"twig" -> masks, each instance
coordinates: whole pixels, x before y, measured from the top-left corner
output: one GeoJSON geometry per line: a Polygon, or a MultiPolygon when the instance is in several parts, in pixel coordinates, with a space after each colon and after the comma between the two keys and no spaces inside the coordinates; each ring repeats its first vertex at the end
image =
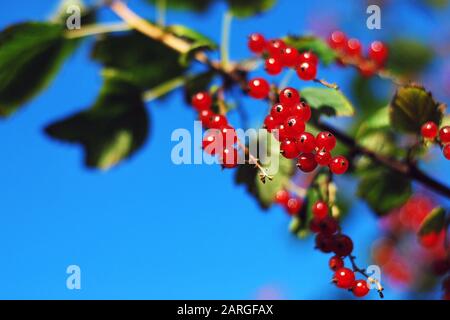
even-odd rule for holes
{"type": "Polygon", "coordinates": [[[248,155],[250,164],[254,164],[260,171],[260,179],[262,183],[265,183],[266,179],[270,180],[271,181],[273,180],[273,176],[268,174],[265,168],[260,164],[258,159],[253,155],[252,155],[247,147],[238,139],[237,144],[242,151],[246,154],[244,155],[248,155]]]}
{"type": "MultiPolygon", "coordinates": [[[[355,154],[366,155],[377,163],[386,167],[405,176],[415,180],[426,186],[430,189],[443,195],[450,198],[450,188],[432,178],[416,167],[416,165],[406,163],[374,152],[357,144],[355,140],[344,133],[334,128],[324,124],[318,123],[319,128],[332,132],[340,141],[352,149],[355,154]]],[[[183,39],[179,38],[172,34],[168,33],[138,16],[132,11],[120,0],[116,0],[111,3],[110,7],[114,12],[132,27],[152,38],[160,41],[169,47],[181,53],[185,53],[190,48],[190,44],[183,39]]],[[[220,73],[228,79],[238,84],[242,90],[247,91],[246,74],[235,67],[227,70],[223,69],[220,63],[210,61],[204,52],[200,51],[194,56],[198,61],[207,65],[214,70],[220,73]]]]}
{"type": "Polygon", "coordinates": [[[366,277],[369,282],[375,284],[377,288],[377,290],[380,296],[380,298],[384,298],[383,289],[384,291],[384,289],[379,280],[367,274],[365,270],[358,267],[355,261],[356,257],[351,255],[348,256],[348,257],[351,263],[353,271],[358,273],[366,277]]]}
{"type": "Polygon", "coordinates": [[[337,90],[339,89],[339,86],[338,85],[334,83],[330,83],[325,80],[321,79],[314,79],[313,81],[317,83],[319,83],[329,88],[337,90]]]}

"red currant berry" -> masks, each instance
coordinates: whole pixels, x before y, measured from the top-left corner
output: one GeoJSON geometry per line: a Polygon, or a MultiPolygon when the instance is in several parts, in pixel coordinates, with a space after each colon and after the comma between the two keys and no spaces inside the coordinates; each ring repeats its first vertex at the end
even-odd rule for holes
{"type": "Polygon", "coordinates": [[[376,41],[372,42],[369,49],[368,56],[380,66],[383,66],[387,58],[388,54],[388,50],[387,46],[383,43],[379,41],[376,41]]]}
{"type": "Polygon", "coordinates": [[[332,251],[333,247],[333,242],[332,238],[328,235],[327,235],[320,233],[316,235],[315,240],[316,248],[325,253],[333,252],[332,251]]]}
{"type": "Polygon", "coordinates": [[[283,141],[290,138],[294,139],[296,137],[294,137],[289,133],[284,124],[281,124],[277,126],[275,130],[272,131],[272,134],[273,132],[275,138],[279,141],[283,141]]]}
{"type": "Polygon", "coordinates": [[[217,114],[211,116],[208,124],[209,128],[220,129],[228,124],[228,122],[225,116],[217,114]]]}
{"type": "Polygon", "coordinates": [[[332,157],[331,163],[330,161],[329,167],[332,173],[337,174],[342,174],[346,172],[348,168],[349,164],[347,159],[343,156],[338,156],[333,158],[332,157]]]}
{"type": "Polygon", "coordinates": [[[310,51],[308,51],[300,53],[298,60],[298,64],[300,64],[304,62],[310,63],[316,65],[317,65],[319,61],[318,58],[315,54],[310,51]]]}
{"type": "Polygon", "coordinates": [[[297,163],[297,167],[302,171],[307,173],[312,171],[317,167],[317,163],[314,158],[314,155],[311,153],[302,153],[299,158],[297,163]]]}
{"type": "Polygon", "coordinates": [[[334,31],[330,36],[328,42],[331,48],[336,49],[342,49],[346,46],[347,40],[346,34],[341,31],[334,31]]]}
{"type": "Polygon", "coordinates": [[[222,153],[221,162],[223,168],[233,168],[237,166],[238,164],[238,151],[236,148],[232,147],[226,147],[228,148],[224,148],[222,153]]]}
{"type": "Polygon", "coordinates": [[[307,122],[310,120],[311,116],[311,110],[310,106],[306,103],[302,101],[294,106],[291,111],[291,115],[298,117],[301,121],[306,122],[307,122]]]}
{"type": "Polygon", "coordinates": [[[236,131],[234,128],[228,125],[224,125],[220,130],[222,134],[223,141],[226,146],[230,146],[236,143],[238,139],[236,131]]]}
{"type": "Polygon", "coordinates": [[[332,235],[336,233],[338,229],[338,223],[335,219],[330,216],[327,216],[327,217],[320,219],[313,218],[315,219],[319,229],[319,232],[324,233],[322,234],[332,235]]]}
{"type": "Polygon", "coordinates": [[[353,271],[347,268],[339,268],[335,273],[333,278],[333,282],[340,288],[349,289],[354,286],[353,285],[355,281],[355,276],[353,271]]]}
{"type": "Polygon", "coordinates": [[[202,109],[199,113],[199,119],[204,127],[209,128],[211,118],[214,114],[211,110],[207,109],[203,110],[202,109]]]}
{"type": "Polygon", "coordinates": [[[299,92],[295,89],[290,87],[287,87],[280,91],[279,96],[280,103],[289,107],[293,106],[300,102],[300,96],[299,92]]]}
{"type": "Polygon", "coordinates": [[[287,190],[283,189],[277,192],[275,196],[275,202],[281,205],[286,205],[289,199],[289,193],[287,190]]]}
{"type": "Polygon", "coordinates": [[[315,138],[311,133],[307,132],[303,132],[300,136],[297,141],[297,148],[299,152],[306,153],[310,153],[314,150],[316,146],[315,142],[315,138]]]}
{"type": "Polygon", "coordinates": [[[445,144],[450,143],[450,126],[445,126],[441,128],[439,132],[439,136],[441,143],[445,144]]]}
{"type": "Polygon", "coordinates": [[[331,270],[335,271],[339,269],[344,267],[344,262],[342,258],[337,256],[334,256],[330,258],[329,262],[329,266],[331,270]]]}
{"type": "Polygon", "coordinates": [[[302,62],[297,68],[297,74],[301,80],[309,81],[312,80],[316,78],[317,70],[317,65],[309,62],[302,62]]]}
{"type": "Polygon", "coordinates": [[[282,50],[281,58],[284,65],[285,66],[290,67],[294,67],[298,61],[299,55],[298,51],[295,48],[291,47],[288,46],[282,50]]]}
{"type": "Polygon", "coordinates": [[[264,121],[264,127],[270,132],[276,128],[279,124],[279,122],[271,115],[267,115],[264,121]]]}
{"type": "Polygon", "coordinates": [[[268,42],[266,47],[268,52],[269,52],[269,55],[273,57],[281,57],[284,48],[285,49],[286,48],[286,44],[282,40],[278,39],[273,39],[268,42]]]}
{"type": "Polygon", "coordinates": [[[352,38],[347,41],[346,49],[346,53],[350,56],[361,56],[362,51],[362,47],[360,42],[358,39],[352,38]]]}
{"type": "Polygon", "coordinates": [[[269,83],[266,80],[262,78],[255,78],[251,80],[250,80],[248,85],[249,89],[249,95],[254,98],[257,99],[263,99],[267,97],[269,93],[270,89],[269,83]]]}
{"type": "Polygon", "coordinates": [[[352,290],[353,294],[357,297],[362,297],[366,296],[369,292],[369,288],[367,283],[366,280],[358,280],[354,282],[352,290]]]}
{"type": "Polygon", "coordinates": [[[280,103],[276,103],[278,104],[273,105],[271,109],[270,114],[276,121],[280,122],[284,122],[287,117],[289,116],[290,112],[291,109],[287,106],[280,103]]]}
{"type": "Polygon", "coordinates": [[[297,149],[297,148],[296,144],[294,140],[287,139],[283,141],[282,141],[280,145],[281,154],[286,158],[289,159],[293,159],[297,157],[299,153],[297,149]]]}
{"type": "Polygon", "coordinates": [[[263,52],[266,46],[266,41],[264,37],[264,36],[259,33],[252,33],[249,37],[248,42],[248,46],[250,50],[254,53],[259,54],[263,52]]]}
{"type": "Polygon", "coordinates": [[[278,58],[269,57],[269,58],[265,60],[265,69],[267,73],[271,75],[275,75],[279,74],[282,70],[283,66],[280,60],[278,60],[278,58]]]}
{"type": "Polygon", "coordinates": [[[322,201],[318,201],[312,205],[312,210],[314,217],[318,219],[322,219],[328,216],[328,205],[324,202],[322,201]]]}
{"type": "Polygon", "coordinates": [[[319,150],[321,150],[332,151],[336,145],[336,139],[333,134],[327,131],[323,131],[323,132],[318,133],[316,139],[316,145],[319,150]]]}
{"type": "Polygon", "coordinates": [[[444,157],[448,160],[450,160],[450,144],[446,144],[443,148],[443,153],[444,157]]]}
{"type": "Polygon", "coordinates": [[[429,139],[434,139],[437,135],[438,131],[438,127],[434,122],[430,121],[424,123],[421,128],[421,133],[424,138],[429,139]]]}
{"type": "Polygon", "coordinates": [[[309,226],[310,230],[315,233],[319,233],[320,232],[319,221],[318,219],[311,219],[309,226]]]}
{"type": "Polygon", "coordinates": [[[296,214],[300,211],[302,204],[302,203],[299,199],[295,198],[291,198],[287,201],[286,208],[287,212],[291,215],[295,215],[296,214]]]}
{"type": "Polygon", "coordinates": [[[335,235],[333,241],[334,239],[334,246],[333,250],[336,255],[339,256],[343,257],[344,256],[348,256],[353,250],[353,242],[348,236],[344,235],[335,235]]]}
{"type": "Polygon", "coordinates": [[[218,131],[214,129],[215,130],[209,130],[206,132],[202,142],[202,147],[205,151],[207,153],[211,155],[215,155],[219,148],[220,144],[222,144],[222,140],[220,140],[220,135],[218,131]]]}
{"type": "Polygon", "coordinates": [[[301,121],[296,117],[295,116],[291,116],[286,119],[286,120],[284,124],[289,135],[296,137],[303,133],[305,129],[305,123],[301,121]]]}
{"type": "Polygon", "coordinates": [[[323,150],[319,150],[315,155],[315,159],[318,164],[322,166],[328,166],[332,158],[330,152],[323,150]]]}
{"type": "Polygon", "coordinates": [[[192,98],[191,103],[194,108],[199,111],[203,110],[208,109],[211,107],[212,103],[212,99],[208,92],[197,92],[192,98]]]}

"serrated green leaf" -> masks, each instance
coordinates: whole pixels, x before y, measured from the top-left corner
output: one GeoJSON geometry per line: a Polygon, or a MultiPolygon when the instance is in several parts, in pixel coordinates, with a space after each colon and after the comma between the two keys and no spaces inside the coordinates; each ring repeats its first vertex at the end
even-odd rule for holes
{"type": "Polygon", "coordinates": [[[117,35],[109,35],[97,41],[94,47],[92,54],[93,59],[98,61],[106,68],[108,73],[113,74],[115,78],[120,78],[126,81],[134,84],[143,90],[151,89],[160,84],[182,75],[186,69],[178,63],[180,54],[160,43],[136,32],[117,35]]]}
{"type": "Polygon", "coordinates": [[[436,207],[429,213],[423,221],[419,229],[418,235],[424,235],[428,234],[432,232],[436,232],[437,233],[444,229],[445,227],[446,214],[444,209],[440,207],[436,207]]]}
{"type": "Polygon", "coordinates": [[[332,50],[324,40],[318,37],[310,36],[300,37],[292,36],[288,36],[282,39],[289,45],[292,46],[301,52],[307,51],[311,51],[317,55],[321,64],[328,65],[334,62],[336,58],[336,54],[334,50],[332,50]]]}
{"type": "Polygon", "coordinates": [[[56,74],[65,59],[75,48],[76,41],[64,39],[64,29],[60,24],[47,23],[27,22],[13,25],[7,28],[0,33],[0,116],[9,116],[21,106],[47,87],[56,74]]]}
{"type": "Polygon", "coordinates": [[[230,12],[235,16],[240,18],[244,18],[259,14],[272,8],[276,2],[276,0],[244,0],[246,1],[238,0],[227,0],[230,8],[230,12]]]}
{"type": "Polygon", "coordinates": [[[104,85],[96,102],[91,108],[47,126],[45,130],[47,134],[53,138],[66,142],[78,143],[83,146],[85,154],[85,164],[90,167],[106,170],[117,164],[124,159],[129,157],[137,151],[146,141],[149,129],[148,115],[142,97],[140,89],[132,84],[113,78],[106,78],[104,85]]]}
{"type": "Polygon", "coordinates": [[[439,125],[445,111],[445,105],[439,103],[434,100],[431,93],[426,91],[422,86],[414,85],[409,85],[407,86],[399,87],[390,104],[390,121],[393,128],[400,131],[411,133],[420,133],[420,129],[423,124],[428,121],[432,121],[439,125]]]}
{"type": "Polygon", "coordinates": [[[312,87],[308,87],[301,90],[301,95],[308,103],[312,107],[320,112],[330,116],[352,116],[354,113],[354,108],[350,101],[344,96],[342,92],[337,90],[325,88],[312,87]]]}

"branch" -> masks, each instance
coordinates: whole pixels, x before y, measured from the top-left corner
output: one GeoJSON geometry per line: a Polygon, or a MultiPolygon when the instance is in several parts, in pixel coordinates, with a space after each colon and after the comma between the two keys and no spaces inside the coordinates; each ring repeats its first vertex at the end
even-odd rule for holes
{"type": "Polygon", "coordinates": [[[384,298],[383,289],[384,291],[384,289],[379,280],[368,275],[365,270],[358,267],[355,261],[356,257],[355,256],[349,255],[348,257],[351,263],[353,271],[358,273],[366,277],[369,282],[374,284],[377,286],[377,290],[380,296],[380,298],[384,298]]]}
{"type": "Polygon", "coordinates": [[[447,197],[450,198],[450,188],[440,182],[429,176],[418,168],[414,163],[403,162],[396,159],[379,154],[356,143],[354,139],[346,134],[329,125],[320,122],[316,124],[319,129],[328,131],[334,134],[338,140],[351,149],[354,153],[367,156],[372,160],[377,163],[409,178],[413,179],[422,184],[430,189],[447,197]]]}
{"type": "MultiPolygon", "coordinates": [[[[450,188],[440,182],[429,176],[412,163],[406,163],[374,152],[362,146],[358,145],[354,139],[346,134],[328,125],[322,123],[318,123],[318,128],[332,132],[341,142],[352,149],[354,153],[367,156],[375,162],[407,177],[415,180],[432,190],[450,198],[450,188]]],[[[129,9],[126,4],[119,0],[115,0],[110,5],[111,9],[130,26],[153,39],[161,42],[171,48],[181,53],[185,53],[189,51],[190,47],[190,43],[183,39],[179,38],[142,18],[129,9]]],[[[247,91],[247,87],[246,74],[245,70],[239,69],[236,64],[231,64],[225,68],[218,62],[211,61],[203,51],[198,51],[195,56],[196,60],[208,66],[215,71],[221,74],[227,79],[239,85],[243,91],[247,91]]]]}

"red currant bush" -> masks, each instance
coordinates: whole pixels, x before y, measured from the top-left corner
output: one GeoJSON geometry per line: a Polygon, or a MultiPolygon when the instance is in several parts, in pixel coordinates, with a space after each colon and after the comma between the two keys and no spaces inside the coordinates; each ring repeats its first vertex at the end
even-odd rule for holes
{"type": "Polygon", "coordinates": [[[300,101],[300,96],[299,92],[296,89],[289,87],[280,91],[279,96],[280,103],[288,107],[293,106],[299,103],[300,101]]]}
{"type": "Polygon", "coordinates": [[[337,156],[332,159],[329,165],[331,172],[335,174],[343,174],[347,171],[349,164],[347,159],[343,156],[337,156]]]}
{"type": "Polygon", "coordinates": [[[313,204],[312,211],[314,215],[317,219],[321,219],[325,218],[328,214],[328,205],[323,201],[317,201],[317,202],[313,204]]]}
{"type": "Polygon", "coordinates": [[[329,262],[329,266],[331,270],[335,271],[344,267],[344,262],[342,258],[338,256],[334,256],[330,258],[329,262]]]}
{"type": "Polygon", "coordinates": [[[439,138],[441,142],[441,143],[445,144],[450,143],[450,126],[443,126],[439,131],[439,138]]]}
{"type": "Polygon", "coordinates": [[[302,62],[297,68],[297,74],[299,78],[303,80],[308,81],[315,79],[317,74],[317,65],[310,62],[302,62]]]}
{"type": "Polygon", "coordinates": [[[307,173],[312,171],[317,167],[317,163],[313,154],[311,153],[302,153],[298,159],[297,163],[297,167],[302,171],[307,173]]]}
{"type": "Polygon", "coordinates": [[[336,145],[336,139],[333,134],[327,131],[326,131],[318,133],[316,139],[316,146],[319,150],[332,151],[336,145]]]}

